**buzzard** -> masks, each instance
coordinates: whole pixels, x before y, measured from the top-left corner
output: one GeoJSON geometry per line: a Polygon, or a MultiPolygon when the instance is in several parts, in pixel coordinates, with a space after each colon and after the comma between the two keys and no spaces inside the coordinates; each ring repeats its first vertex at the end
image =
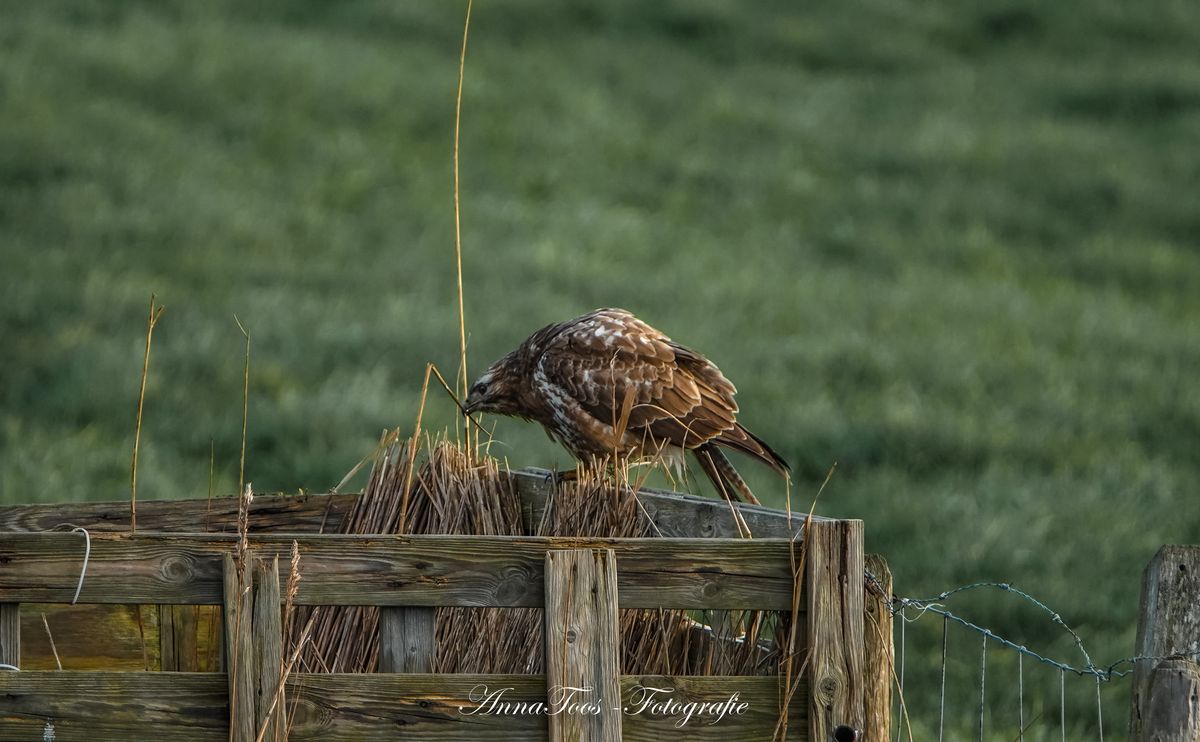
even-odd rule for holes
{"type": "Polygon", "coordinates": [[[727,448],[755,457],[786,477],[789,466],[768,445],[736,421],[735,388],[714,364],[622,309],[607,308],[537,330],[509,354],[492,364],[471,387],[465,406],[466,413],[488,412],[536,421],[581,461],[594,464],[613,456],[641,458],[663,457],[682,464],[683,451],[691,450],[719,493],[728,499],[739,498],[752,503],[759,502],[721,449],[727,448]]]}

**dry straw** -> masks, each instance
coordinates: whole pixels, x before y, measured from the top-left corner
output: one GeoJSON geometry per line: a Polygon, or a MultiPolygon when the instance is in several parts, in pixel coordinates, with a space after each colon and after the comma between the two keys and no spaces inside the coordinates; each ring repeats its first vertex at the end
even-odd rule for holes
{"type": "MultiPolygon", "coordinates": [[[[460,352],[459,377],[461,384],[461,393],[464,400],[467,396],[469,382],[466,351],[466,339],[461,236],[459,159],[462,98],[467,45],[473,1],[468,0],[464,24],[459,66],[455,111],[453,157],[453,188],[455,245],[460,352]]],[[[470,419],[468,415],[464,423],[464,443],[469,451],[471,438],[470,419]]]]}
{"type": "MultiPolygon", "coordinates": [[[[463,447],[442,439],[416,436],[403,439],[391,432],[383,436],[366,488],[340,526],[343,533],[378,534],[404,533],[475,535],[550,535],[600,537],[653,537],[653,527],[637,501],[637,481],[631,481],[628,466],[619,465],[614,476],[602,477],[581,468],[572,480],[559,482],[539,523],[526,528],[513,479],[495,458],[467,454],[463,447]],[[419,449],[428,453],[425,461],[417,466],[419,449]]],[[[784,613],[765,611],[701,611],[625,609],[621,611],[623,674],[716,675],[770,675],[779,671],[786,646],[795,647],[796,635],[784,613]]],[[[439,608],[436,617],[437,634],[432,670],[447,673],[543,673],[542,610],[531,608],[439,608]]],[[[318,672],[374,672],[378,664],[378,608],[353,606],[296,609],[312,626],[310,643],[299,656],[305,670],[318,672]]],[[[287,632],[292,646],[300,638],[296,623],[291,623],[287,632]]]]}
{"type": "MultiPolygon", "coordinates": [[[[147,383],[153,332],[165,308],[156,302],[156,295],[152,294],[150,298],[145,344],[136,415],[135,434],[131,460],[130,483],[130,533],[136,532],[137,524],[136,502],[137,498],[137,481],[144,402],[147,383]]],[[[144,670],[149,670],[149,661],[142,615],[142,605],[137,605],[136,610],[136,617],[142,652],[144,670]]]]}
{"type": "Polygon", "coordinates": [[[248,398],[250,358],[250,344],[251,340],[250,333],[243,325],[238,317],[234,315],[235,322],[245,338],[245,347],[243,381],[243,402],[241,436],[241,444],[239,466],[239,493],[244,489],[246,441],[248,418],[248,398]]]}
{"type": "Polygon", "coordinates": [[[135,533],[137,522],[136,506],[138,465],[145,393],[147,382],[153,332],[165,308],[156,303],[156,295],[151,294],[146,334],[145,345],[136,416],[135,436],[132,455],[130,485],[130,511],[131,518],[130,531],[135,533]]]}

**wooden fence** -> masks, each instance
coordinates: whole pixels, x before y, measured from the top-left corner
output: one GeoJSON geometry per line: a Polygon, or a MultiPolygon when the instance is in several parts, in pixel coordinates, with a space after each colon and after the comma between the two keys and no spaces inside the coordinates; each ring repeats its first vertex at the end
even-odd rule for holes
{"type": "MultiPolygon", "coordinates": [[[[89,615],[20,604],[68,604],[76,597],[86,542],[82,533],[52,530],[64,523],[89,529],[90,549],[78,604],[157,604],[157,667],[179,667],[177,640],[196,627],[177,606],[218,605],[224,616],[225,672],[141,672],[28,670],[0,673],[0,740],[255,739],[275,693],[284,649],[280,629],[280,570],[295,539],[303,559],[296,605],[381,605],[381,669],[403,671],[359,674],[292,673],[284,684],[290,740],[762,740],[771,739],[786,704],[790,740],[887,739],[890,697],[891,627],[886,613],[865,600],[862,522],[813,518],[799,541],[803,518],[751,505],[739,509],[757,538],[740,540],[727,503],[647,490],[638,496],[663,538],[606,539],[554,537],[319,535],[334,528],[354,501],[347,495],[255,497],[245,570],[240,576],[232,556],[237,541],[233,531],[235,500],[139,503],[139,532],[129,535],[127,503],[0,507],[0,662],[17,666],[48,609],[58,625],[76,623],[57,649],[64,657],[97,652],[105,637],[79,627],[89,615]],[[801,642],[796,689],[788,696],[779,677],[619,676],[616,623],[617,608],[792,610],[801,642]],[[435,606],[543,607],[546,675],[475,675],[408,672],[429,667],[435,606]],[[478,712],[484,688],[504,691],[503,702],[540,705],[560,686],[589,687],[603,702],[555,715],[478,712]],[[736,695],[741,711],[679,723],[691,704],[720,703],[736,695]],[[647,688],[669,688],[675,706],[649,707],[638,713],[647,688]]],[[[543,477],[537,472],[515,475],[529,523],[536,523],[549,495],[543,477]]],[[[267,724],[263,739],[283,739],[267,724]]]]}

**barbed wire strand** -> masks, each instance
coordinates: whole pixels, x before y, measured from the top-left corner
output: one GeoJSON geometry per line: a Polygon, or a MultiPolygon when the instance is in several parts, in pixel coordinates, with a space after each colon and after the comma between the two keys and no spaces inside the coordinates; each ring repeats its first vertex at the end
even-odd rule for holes
{"type": "Polygon", "coordinates": [[[867,587],[871,588],[893,616],[900,615],[901,651],[901,671],[899,683],[902,694],[903,690],[906,647],[906,624],[918,620],[928,612],[943,616],[942,676],[939,703],[939,742],[943,739],[945,710],[945,678],[947,659],[947,629],[950,620],[982,635],[979,730],[982,741],[985,727],[986,697],[986,660],[987,640],[992,639],[1018,654],[1019,741],[1024,742],[1023,657],[1028,656],[1060,671],[1060,739],[1066,740],[1065,683],[1067,672],[1094,678],[1096,686],[1097,718],[1100,742],[1103,742],[1103,704],[1100,683],[1127,676],[1133,672],[1138,662],[1153,662],[1181,658],[1200,659],[1200,646],[1181,652],[1164,655],[1124,657],[1104,667],[1097,666],[1086,649],[1081,636],[1044,602],[1008,583],[992,582],[976,582],[945,591],[932,598],[920,599],[897,597],[887,592],[871,572],[867,569],[864,574],[867,587]],[[1084,661],[1084,667],[1079,667],[1047,657],[1003,637],[993,631],[955,614],[944,607],[943,601],[958,594],[984,588],[997,589],[1017,596],[1049,615],[1051,621],[1068,633],[1084,661]],[[906,613],[909,608],[916,610],[916,615],[911,617],[906,613]],[[1128,669],[1118,669],[1128,665],[1128,669]]]}
{"type": "Polygon", "coordinates": [[[1107,681],[1129,675],[1137,662],[1200,657],[1200,645],[1188,651],[1166,655],[1126,657],[1116,661],[1105,667],[1096,666],[1084,647],[1082,637],[1062,619],[1060,614],[1041,601],[1008,583],[988,582],[973,583],[946,591],[932,598],[919,599],[898,597],[887,593],[874,575],[865,571],[866,582],[887,605],[890,612],[901,617],[901,633],[903,638],[904,624],[917,620],[928,611],[940,615],[997,642],[1007,648],[1065,672],[1071,672],[1081,676],[1091,676],[1107,681]],[[1007,639],[991,630],[965,619],[946,609],[941,602],[960,593],[983,588],[992,588],[1016,595],[1048,614],[1052,622],[1057,624],[1067,632],[1084,658],[1085,666],[1079,667],[1047,657],[1007,639]],[[918,613],[910,618],[907,609],[915,609],[918,613]],[[1130,669],[1117,669],[1128,664],[1130,669]]]}

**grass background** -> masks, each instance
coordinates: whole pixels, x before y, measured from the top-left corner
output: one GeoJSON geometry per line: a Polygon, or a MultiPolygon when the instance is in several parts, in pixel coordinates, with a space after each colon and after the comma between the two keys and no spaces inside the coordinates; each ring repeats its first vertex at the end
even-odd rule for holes
{"type": "MultiPolygon", "coordinates": [[[[839,467],[817,511],[866,520],[869,548],[888,555],[902,595],[924,595],[983,578],[1010,581],[1046,598],[1083,635],[1098,663],[1131,654],[1141,569],[1162,542],[1200,542],[1200,74],[1200,5],[1175,0],[1064,2],[558,2],[511,0],[477,4],[467,65],[462,138],[463,221],[470,365],[476,371],[540,326],[604,305],[624,306],[714,359],[739,386],[743,420],[794,464],[797,499],[806,505],[833,461],[839,467]]],[[[388,425],[411,425],[427,360],[452,373],[457,363],[450,155],[462,6],[442,3],[43,0],[0,7],[0,503],[125,498],[147,301],[153,290],[168,307],[155,336],[139,477],[141,498],[205,495],[212,450],[219,492],[236,488],[241,404],[241,318],[253,332],[248,474],[259,490],[332,487],[388,425]]],[[[928,616],[907,627],[907,698],[919,739],[937,723],[940,622],[928,616]]],[[[1006,636],[1067,661],[1079,656],[1047,619],[1006,595],[951,604],[1006,636]]],[[[949,738],[975,736],[980,649],[977,635],[950,632],[949,738]]],[[[1016,737],[1016,657],[995,647],[988,654],[988,738],[1016,737]]],[[[496,433],[513,465],[566,465],[566,456],[529,425],[501,420],[496,433]]],[[[1026,664],[1026,720],[1040,713],[1030,736],[1057,739],[1058,673],[1026,664]]],[[[1091,680],[1067,681],[1069,737],[1092,739],[1098,722],[1091,680]]],[[[1107,733],[1123,731],[1128,687],[1104,687],[1107,733]]],[[[782,486],[746,464],[764,501],[782,503],[782,486]]],[[[453,425],[450,407],[440,398],[429,407],[434,423],[453,425]]]]}

